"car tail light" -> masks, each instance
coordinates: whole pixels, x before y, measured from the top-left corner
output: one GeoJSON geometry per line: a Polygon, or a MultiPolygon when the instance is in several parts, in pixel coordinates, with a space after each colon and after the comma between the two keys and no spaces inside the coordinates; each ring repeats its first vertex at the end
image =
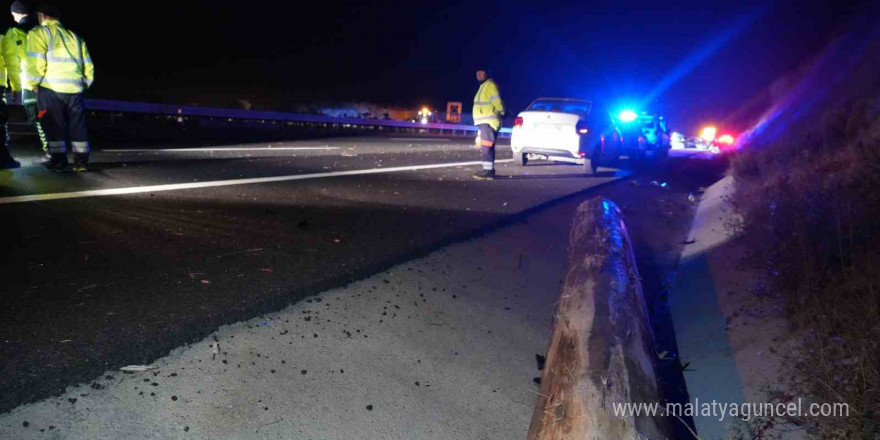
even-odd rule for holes
{"type": "Polygon", "coordinates": [[[521,117],[516,117],[514,121],[514,128],[523,126],[523,118],[521,117]]]}
{"type": "Polygon", "coordinates": [[[730,145],[734,144],[735,140],[735,138],[728,134],[724,134],[726,135],[723,135],[718,138],[718,142],[723,144],[730,145]]]}
{"type": "Polygon", "coordinates": [[[576,124],[576,130],[578,134],[585,134],[589,133],[589,128],[586,122],[582,121],[581,121],[576,124]]]}

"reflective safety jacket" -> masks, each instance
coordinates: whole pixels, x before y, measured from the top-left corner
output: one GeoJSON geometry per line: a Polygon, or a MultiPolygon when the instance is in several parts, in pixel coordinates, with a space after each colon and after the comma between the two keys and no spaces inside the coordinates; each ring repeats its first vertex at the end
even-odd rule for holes
{"type": "Polygon", "coordinates": [[[504,107],[496,83],[491,79],[487,79],[481,85],[474,99],[473,110],[474,125],[488,124],[496,131],[500,129],[501,125],[501,117],[504,113],[504,107]]]}
{"type": "Polygon", "coordinates": [[[17,92],[22,90],[22,86],[21,75],[24,68],[23,62],[26,58],[27,50],[27,35],[29,31],[36,27],[36,22],[35,13],[27,16],[17,25],[10,27],[0,45],[0,51],[6,67],[5,71],[8,77],[9,85],[11,90],[17,92]]]}
{"type": "MultiPolygon", "coordinates": [[[[1,80],[0,86],[5,88],[7,84],[7,70],[4,62],[3,57],[0,57],[0,82],[1,80]]],[[[1,47],[6,37],[0,34],[0,45],[1,47]]]]}
{"type": "Polygon", "coordinates": [[[43,22],[42,26],[34,28],[28,33],[26,63],[23,79],[28,90],[36,90],[40,87],[50,89],[58,93],[74,94],[83,92],[92,85],[94,78],[94,67],[84,40],[72,32],[66,29],[56,20],[48,20],[43,22]]]}

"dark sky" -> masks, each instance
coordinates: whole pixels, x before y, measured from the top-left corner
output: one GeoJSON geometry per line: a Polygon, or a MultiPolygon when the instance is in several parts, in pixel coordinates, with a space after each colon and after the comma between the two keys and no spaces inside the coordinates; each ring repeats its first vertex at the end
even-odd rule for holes
{"type": "Polygon", "coordinates": [[[563,1],[383,2],[322,0],[309,2],[191,0],[140,2],[66,2],[63,23],[87,39],[99,73],[92,97],[175,103],[230,104],[243,97],[264,108],[289,109],[292,102],[368,102],[416,107],[424,103],[440,108],[448,100],[471,101],[476,89],[474,72],[478,66],[490,66],[511,111],[520,111],[538,96],[566,96],[599,100],[611,106],[638,103],[655,91],[656,98],[641,109],[666,113],[677,128],[687,131],[704,122],[723,120],[786,72],[799,66],[827,41],[827,32],[853,8],[836,1],[771,2],[750,0],[733,2],[689,1],[563,1]]]}

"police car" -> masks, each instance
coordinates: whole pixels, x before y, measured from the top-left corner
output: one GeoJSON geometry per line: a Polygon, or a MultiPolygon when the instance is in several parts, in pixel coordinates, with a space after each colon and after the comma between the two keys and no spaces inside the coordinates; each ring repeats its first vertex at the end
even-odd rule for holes
{"type": "Polygon", "coordinates": [[[651,158],[662,159],[668,157],[672,142],[672,134],[664,117],[656,114],[643,113],[639,114],[630,110],[625,110],[617,115],[617,125],[623,139],[621,154],[635,160],[651,158]]]}

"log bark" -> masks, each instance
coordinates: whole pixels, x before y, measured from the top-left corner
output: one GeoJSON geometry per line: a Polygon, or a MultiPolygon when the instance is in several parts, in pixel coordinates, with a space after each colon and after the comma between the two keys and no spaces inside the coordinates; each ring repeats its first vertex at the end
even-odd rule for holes
{"type": "Polygon", "coordinates": [[[615,413],[615,405],[631,403],[663,404],[655,372],[655,354],[649,318],[631,244],[620,211],[613,202],[597,198],[584,203],[578,209],[571,229],[568,260],[569,267],[558,304],[552,337],[541,382],[541,387],[527,438],[531,440],[571,439],[602,440],[669,439],[669,425],[663,416],[624,416],[615,413]]]}

